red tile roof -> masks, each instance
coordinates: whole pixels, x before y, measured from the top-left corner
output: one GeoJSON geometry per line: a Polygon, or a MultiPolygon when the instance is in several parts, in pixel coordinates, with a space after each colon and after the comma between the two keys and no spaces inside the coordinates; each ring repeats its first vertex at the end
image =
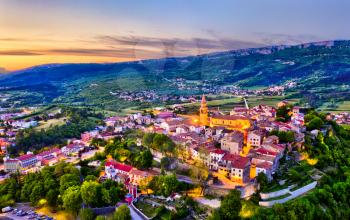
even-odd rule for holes
{"type": "Polygon", "coordinates": [[[232,167],[233,168],[244,169],[247,165],[249,162],[249,158],[247,157],[243,157],[238,155],[230,154],[226,154],[223,158],[223,160],[230,161],[231,161],[232,167]]]}
{"type": "Polygon", "coordinates": [[[221,149],[218,149],[211,151],[211,153],[219,154],[222,155],[220,154],[225,154],[226,152],[226,151],[221,149]]]}
{"type": "Polygon", "coordinates": [[[255,152],[263,155],[269,155],[276,156],[277,154],[278,153],[262,148],[258,148],[260,149],[256,149],[255,152]]]}
{"type": "Polygon", "coordinates": [[[134,168],[131,166],[127,165],[117,162],[114,160],[108,160],[107,162],[106,160],[105,166],[110,166],[114,167],[114,169],[120,170],[125,172],[129,172],[134,168]]]}
{"type": "Polygon", "coordinates": [[[34,154],[26,154],[24,155],[23,155],[17,158],[18,160],[23,161],[29,160],[36,157],[35,156],[34,154]]]}
{"type": "Polygon", "coordinates": [[[266,162],[267,161],[260,163],[256,165],[256,167],[265,169],[266,170],[273,168],[272,167],[272,163],[266,162]]]}
{"type": "Polygon", "coordinates": [[[57,153],[61,151],[60,150],[59,148],[54,148],[50,149],[46,151],[40,152],[42,153],[37,154],[37,156],[45,156],[49,155],[53,153],[57,153]]]}

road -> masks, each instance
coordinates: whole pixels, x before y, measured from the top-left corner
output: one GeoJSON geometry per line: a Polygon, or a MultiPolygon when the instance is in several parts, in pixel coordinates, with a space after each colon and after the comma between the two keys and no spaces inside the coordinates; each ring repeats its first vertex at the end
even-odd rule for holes
{"type": "Polygon", "coordinates": [[[141,217],[133,208],[129,206],[131,216],[132,220],[143,220],[145,219],[141,217]]]}

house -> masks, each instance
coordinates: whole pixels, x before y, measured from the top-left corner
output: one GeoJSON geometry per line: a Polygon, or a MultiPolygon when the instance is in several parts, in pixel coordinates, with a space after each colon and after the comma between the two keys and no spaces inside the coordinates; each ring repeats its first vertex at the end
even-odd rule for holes
{"type": "Polygon", "coordinates": [[[263,140],[263,144],[278,144],[279,142],[279,137],[275,135],[270,135],[272,136],[269,136],[263,140]]]}
{"type": "Polygon", "coordinates": [[[62,153],[60,149],[58,148],[52,148],[52,149],[45,151],[42,152],[36,155],[37,159],[37,160],[41,162],[41,165],[47,165],[51,166],[58,162],[58,156],[62,153]]]}
{"type": "Polygon", "coordinates": [[[300,107],[298,106],[294,106],[292,109],[293,116],[294,115],[298,115],[300,112],[300,107]]]}
{"type": "Polygon", "coordinates": [[[238,131],[234,131],[234,132],[228,134],[221,139],[221,149],[229,152],[232,154],[239,154],[243,147],[244,139],[244,134],[238,131]]]}
{"type": "Polygon", "coordinates": [[[12,173],[20,170],[21,166],[20,168],[20,163],[18,159],[16,159],[4,158],[4,171],[6,172],[10,172],[12,173]]]}
{"type": "Polygon", "coordinates": [[[130,182],[136,185],[138,185],[142,184],[142,181],[148,179],[150,179],[148,178],[152,176],[149,173],[149,172],[139,170],[134,168],[134,169],[131,170],[129,174],[130,182]]]}
{"type": "Polygon", "coordinates": [[[262,143],[265,136],[266,136],[266,132],[262,130],[252,130],[254,131],[249,131],[248,133],[247,142],[249,146],[251,146],[260,147],[262,143]]]}
{"type": "Polygon", "coordinates": [[[74,154],[77,154],[84,149],[84,146],[80,144],[76,143],[70,143],[72,144],[68,144],[68,145],[61,148],[62,153],[67,156],[74,154]]]}
{"type": "Polygon", "coordinates": [[[219,173],[221,173],[227,175],[232,181],[243,184],[244,183],[248,181],[249,181],[250,163],[250,159],[247,157],[243,157],[238,155],[232,154],[226,154],[222,159],[222,163],[219,164],[219,173]]]}
{"type": "Polygon", "coordinates": [[[211,151],[210,152],[209,154],[210,158],[209,169],[214,170],[218,170],[219,166],[219,162],[221,162],[223,157],[224,157],[227,152],[224,150],[220,149],[216,149],[211,151]]]}
{"type": "Polygon", "coordinates": [[[38,160],[36,156],[32,153],[31,152],[27,152],[27,154],[21,156],[16,159],[19,160],[19,164],[22,169],[27,168],[29,168],[37,166],[39,161],[38,160]]]}
{"type": "Polygon", "coordinates": [[[120,174],[129,175],[130,171],[134,168],[133,167],[125,164],[120,163],[112,159],[110,159],[106,161],[105,166],[105,173],[107,177],[107,178],[115,180],[119,177],[116,177],[120,174]]]}
{"type": "Polygon", "coordinates": [[[272,179],[272,164],[268,162],[262,162],[260,163],[255,165],[256,169],[256,175],[257,177],[259,173],[264,173],[269,181],[273,180],[272,179]]]}

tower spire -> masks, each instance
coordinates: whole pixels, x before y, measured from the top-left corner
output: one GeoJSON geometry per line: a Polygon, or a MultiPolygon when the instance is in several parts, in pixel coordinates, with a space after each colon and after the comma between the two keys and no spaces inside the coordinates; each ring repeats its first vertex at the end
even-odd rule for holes
{"type": "Polygon", "coordinates": [[[203,125],[207,125],[208,123],[208,111],[206,99],[204,94],[203,93],[202,97],[200,109],[200,123],[203,125]]]}

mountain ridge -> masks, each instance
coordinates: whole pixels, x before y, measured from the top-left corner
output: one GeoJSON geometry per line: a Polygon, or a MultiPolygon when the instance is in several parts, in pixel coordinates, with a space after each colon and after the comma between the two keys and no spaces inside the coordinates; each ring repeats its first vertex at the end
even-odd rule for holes
{"type": "MultiPolygon", "coordinates": [[[[49,101],[59,97],[75,95],[84,101],[87,93],[91,95],[91,84],[104,85],[94,89],[106,99],[106,93],[114,91],[142,91],[151,89],[161,93],[183,93],[168,82],[178,79],[201,81],[214,86],[227,85],[232,85],[248,87],[253,86],[267,86],[283,84],[291,80],[298,82],[299,90],[313,91],[317,87],[320,92],[326,91],[327,85],[341,86],[350,84],[350,41],[342,40],[307,43],[296,45],[282,45],[217,52],[193,56],[175,57],[115,63],[47,64],[33,67],[23,70],[13,72],[0,77],[0,86],[4,90],[19,90],[39,93],[46,97],[46,93],[50,94],[49,101]],[[50,93],[44,89],[51,88],[50,93]]],[[[202,91],[192,91],[193,95],[202,91]]]]}

